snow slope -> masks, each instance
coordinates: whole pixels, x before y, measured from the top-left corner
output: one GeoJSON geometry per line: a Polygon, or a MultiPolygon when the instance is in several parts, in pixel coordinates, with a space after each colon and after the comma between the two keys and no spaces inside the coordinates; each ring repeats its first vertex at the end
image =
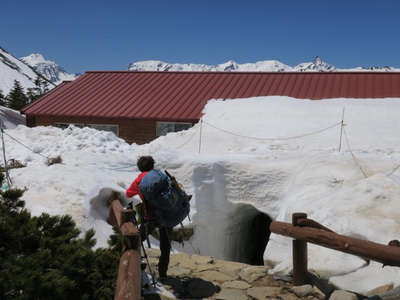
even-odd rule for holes
{"type": "Polygon", "coordinates": [[[76,77],[76,75],[67,73],[65,70],[54,62],[46,59],[41,55],[37,53],[33,53],[25,57],[21,57],[20,59],[35,69],[39,73],[52,82],[57,85],[63,81],[74,80],[76,77]]]}
{"type": "Polygon", "coordinates": [[[24,89],[36,87],[35,86],[34,82],[37,76],[34,70],[29,66],[16,58],[0,47],[0,90],[2,90],[3,94],[7,95],[12,88],[15,80],[19,81],[24,89]]]}
{"type": "MultiPolygon", "coordinates": [[[[182,250],[228,259],[236,259],[244,250],[240,244],[243,222],[254,214],[255,209],[265,212],[274,219],[290,222],[292,212],[306,212],[309,217],[342,234],[367,239],[384,244],[393,239],[398,239],[400,214],[400,152],[398,145],[400,99],[341,99],[314,101],[293,99],[288,97],[262,97],[224,101],[212,100],[205,106],[203,121],[187,131],[169,134],[145,145],[129,145],[111,133],[72,127],[65,130],[48,127],[28,128],[22,125],[5,132],[30,146],[31,152],[6,136],[6,152],[8,158],[15,158],[27,163],[27,168],[12,170],[11,176],[17,186],[29,188],[24,197],[27,207],[36,215],[44,211],[54,214],[70,213],[82,229],[95,228],[99,245],[105,245],[112,228],[106,223],[107,209],[104,204],[112,189],[123,192],[138,173],[135,163],[138,155],[154,155],[158,168],[167,169],[178,178],[189,192],[194,194],[191,213],[195,234],[182,250]],[[46,156],[61,155],[64,163],[47,167],[44,163],[46,156]],[[340,153],[340,124],[344,107],[345,127],[340,153]]],[[[400,284],[400,272],[397,268],[385,267],[375,263],[365,266],[361,259],[310,244],[309,249],[309,266],[342,288],[363,292],[385,283],[400,284]]],[[[289,272],[291,267],[291,240],[273,234],[263,257],[276,263],[274,272],[289,272]]]]}

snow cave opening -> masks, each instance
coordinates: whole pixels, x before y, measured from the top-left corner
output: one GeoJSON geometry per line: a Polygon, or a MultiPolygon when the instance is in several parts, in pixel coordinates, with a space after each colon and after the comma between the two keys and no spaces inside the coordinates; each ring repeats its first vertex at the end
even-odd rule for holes
{"type": "Polygon", "coordinates": [[[267,214],[260,211],[250,204],[235,204],[227,219],[227,225],[225,228],[225,234],[227,238],[226,243],[223,248],[227,252],[223,255],[231,260],[252,265],[264,265],[264,255],[270,236],[270,232],[269,227],[272,221],[272,220],[267,214]]]}

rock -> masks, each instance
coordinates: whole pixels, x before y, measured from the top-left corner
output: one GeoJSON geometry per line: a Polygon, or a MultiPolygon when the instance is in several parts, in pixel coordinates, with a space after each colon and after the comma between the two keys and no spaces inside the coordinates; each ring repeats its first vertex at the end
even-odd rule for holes
{"type": "Polygon", "coordinates": [[[383,285],[373,289],[366,293],[367,296],[371,296],[375,295],[382,294],[389,291],[393,289],[394,287],[393,283],[389,284],[383,285]]]}
{"type": "Polygon", "coordinates": [[[190,269],[184,268],[178,266],[174,266],[176,267],[169,268],[168,273],[169,276],[181,276],[186,275],[191,273],[190,269]]]}
{"type": "Polygon", "coordinates": [[[159,257],[160,255],[160,250],[155,248],[146,248],[146,252],[149,258],[150,257],[159,257]]]}
{"type": "MultiPolygon", "coordinates": [[[[148,257],[148,262],[149,262],[151,266],[155,266],[158,265],[159,259],[158,257],[148,257]]],[[[147,262],[145,259],[144,261],[147,263],[147,262]]]]}
{"type": "Polygon", "coordinates": [[[357,300],[357,296],[355,294],[345,291],[341,290],[337,290],[333,292],[330,297],[329,300],[357,300]]]}
{"type": "Polygon", "coordinates": [[[216,295],[216,299],[231,300],[248,300],[248,297],[243,290],[235,289],[222,289],[221,292],[216,295]]]}
{"type": "Polygon", "coordinates": [[[254,281],[250,284],[254,287],[259,287],[272,286],[270,287],[277,286],[275,287],[280,286],[289,285],[289,283],[279,280],[275,280],[272,276],[268,275],[264,277],[262,277],[254,281]]]}
{"type": "Polygon", "coordinates": [[[221,272],[213,271],[212,270],[210,271],[198,272],[193,274],[194,277],[197,277],[206,280],[215,282],[232,281],[236,279],[236,278],[230,276],[222,273],[221,272]]]}
{"type": "Polygon", "coordinates": [[[240,278],[241,278],[249,283],[251,283],[256,280],[262,277],[267,275],[268,269],[267,267],[261,266],[249,266],[251,267],[247,267],[241,270],[239,274],[240,278]]]}
{"type": "Polygon", "coordinates": [[[241,289],[241,290],[250,288],[251,287],[247,282],[243,281],[233,280],[235,281],[228,281],[222,284],[222,287],[225,288],[241,289]]]}
{"type": "Polygon", "coordinates": [[[196,271],[199,272],[205,271],[208,270],[214,270],[216,269],[216,265],[214,264],[206,264],[204,265],[197,265],[196,267],[196,271]]]}
{"type": "Polygon", "coordinates": [[[247,290],[247,294],[252,297],[258,300],[269,299],[266,297],[276,297],[281,293],[282,289],[281,287],[255,287],[247,290]]]}
{"type": "Polygon", "coordinates": [[[213,264],[215,262],[213,257],[208,256],[192,255],[191,258],[196,264],[200,265],[213,264]]]}
{"type": "Polygon", "coordinates": [[[325,294],[315,286],[313,288],[313,294],[315,298],[323,300],[321,299],[325,299],[325,294]]]}
{"type": "Polygon", "coordinates": [[[400,299],[400,286],[397,286],[397,287],[391,290],[381,294],[379,294],[378,298],[383,300],[387,300],[400,299]]]}
{"type": "Polygon", "coordinates": [[[248,265],[240,263],[234,262],[228,262],[219,260],[214,264],[216,265],[216,269],[221,272],[235,278],[235,279],[239,278],[239,272],[247,267],[248,267],[248,265]]]}
{"type": "Polygon", "coordinates": [[[314,291],[312,286],[310,285],[304,285],[300,286],[295,286],[289,289],[297,296],[300,297],[304,297],[313,293],[314,291]]]}
{"type": "Polygon", "coordinates": [[[179,253],[177,254],[171,255],[170,260],[170,265],[176,265],[181,263],[182,262],[190,262],[191,256],[189,254],[183,253],[179,253]]]}
{"type": "Polygon", "coordinates": [[[279,297],[279,299],[286,300],[297,300],[300,299],[296,296],[292,294],[281,294],[279,297]]]}
{"type": "Polygon", "coordinates": [[[179,259],[173,260],[179,262],[177,263],[179,267],[183,267],[184,268],[193,270],[197,270],[198,265],[192,260],[190,256],[180,256],[179,259]]]}

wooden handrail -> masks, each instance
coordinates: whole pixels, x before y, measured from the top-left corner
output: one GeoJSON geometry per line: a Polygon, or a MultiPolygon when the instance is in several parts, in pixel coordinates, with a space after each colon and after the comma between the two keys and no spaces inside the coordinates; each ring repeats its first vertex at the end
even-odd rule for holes
{"type": "Polygon", "coordinates": [[[132,250],[127,250],[121,255],[118,271],[117,283],[115,295],[113,300],[141,300],[141,281],[140,258],[140,251],[132,250]]]}
{"type": "Polygon", "coordinates": [[[141,258],[140,245],[141,243],[139,231],[135,224],[131,221],[134,215],[134,211],[130,209],[124,209],[118,199],[111,201],[109,211],[108,223],[118,229],[123,238],[123,252],[120,259],[116,289],[114,300],[141,300],[141,270],[140,266],[141,262],[141,258]]]}
{"type": "Polygon", "coordinates": [[[295,286],[304,284],[308,281],[307,260],[307,247],[305,244],[308,242],[321,246],[361,257],[361,258],[373,260],[387,265],[400,267],[400,247],[393,245],[386,245],[366,240],[363,240],[338,234],[312,220],[308,219],[306,214],[301,213],[293,214],[293,224],[276,221],[271,222],[269,229],[273,233],[289,237],[294,238],[293,245],[293,277],[295,286]],[[312,227],[306,226],[311,225],[312,227]]]}

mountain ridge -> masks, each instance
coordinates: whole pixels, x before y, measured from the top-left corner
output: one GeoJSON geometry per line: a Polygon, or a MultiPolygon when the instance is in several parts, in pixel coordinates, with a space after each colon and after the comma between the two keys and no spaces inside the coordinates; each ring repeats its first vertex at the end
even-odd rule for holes
{"type": "Polygon", "coordinates": [[[139,61],[128,64],[128,71],[204,71],[227,72],[231,71],[244,72],[336,72],[400,72],[400,68],[396,68],[387,66],[381,67],[376,66],[372,67],[339,68],[324,61],[318,56],[311,62],[304,62],[292,67],[277,60],[266,60],[253,63],[247,63],[239,64],[232,60],[216,65],[184,63],[172,63],[156,60],[139,61]]]}
{"type": "Polygon", "coordinates": [[[0,47],[0,89],[6,96],[14,86],[14,81],[16,80],[20,82],[23,88],[27,89],[30,88],[35,88],[36,86],[34,82],[37,77],[40,76],[34,69],[11,54],[3,48],[0,47]]]}
{"type": "Polygon", "coordinates": [[[47,79],[57,85],[64,81],[69,80],[73,80],[78,76],[75,74],[71,74],[66,72],[63,68],[53,61],[48,60],[44,58],[44,56],[38,53],[33,53],[29,55],[19,59],[32,67],[35,71],[39,73],[47,79]]]}
{"type": "MultiPolygon", "coordinates": [[[[290,66],[277,60],[266,60],[253,63],[246,63],[240,64],[232,60],[220,64],[214,65],[187,63],[170,63],[158,60],[137,61],[128,65],[128,71],[191,71],[202,72],[206,71],[213,72],[336,72],[400,72],[400,68],[396,68],[388,66],[378,67],[380,66],[346,68],[338,68],[324,61],[318,55],[313,61],[301,63],[294,66],[290,66]]],[[[4,95],[7,95],[13,87],[15,79],[19,81],[24,89],[36,88],[35,79],[39,76],[48,80],[51,84],[50,89],[64,81],[74,80],[79,75],[66,72],[62,67],[53,61],[47,60],[42,54],[34,53],[19,59],[0,47],[0,89],[4,95]]]]}

